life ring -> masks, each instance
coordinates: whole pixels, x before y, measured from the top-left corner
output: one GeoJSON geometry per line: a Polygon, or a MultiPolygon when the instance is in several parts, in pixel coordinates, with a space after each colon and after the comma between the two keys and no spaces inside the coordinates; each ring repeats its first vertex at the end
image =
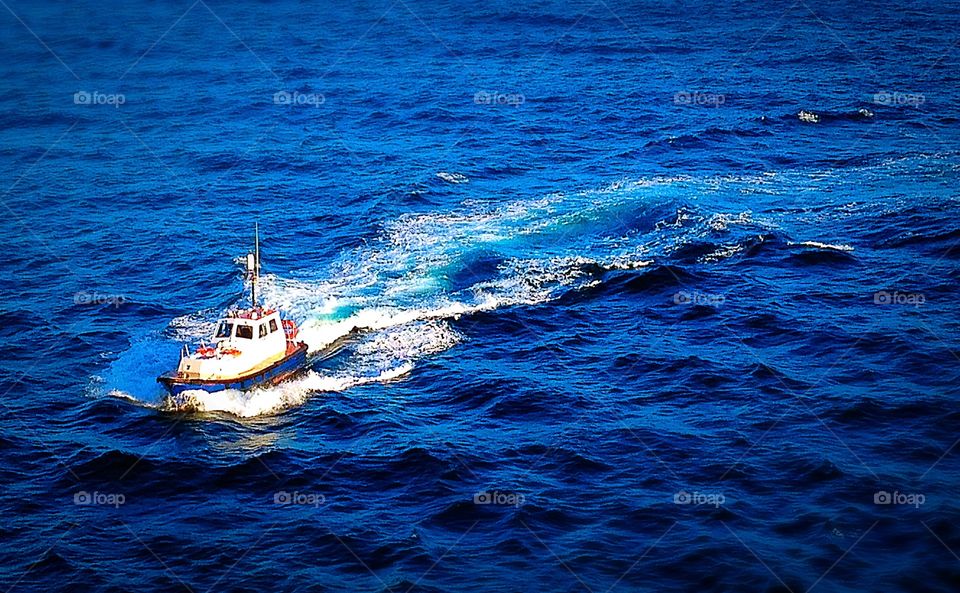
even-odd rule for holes
{"type": "Polygon", "coordinates": [[[235,356],[240,354],[240,350],[231,347],[227,347],[220,350],[221,354],[226,355],[235,356]]]}
{"type": "Polygon", "coordinates": [[[284,319],[282,321],[282,325],[287,339],[290,340],[295,339],[297,335],[299,330],[294,320],[288,319],[284,319]]]}
{"type": "Polygon", "coordinates": [[[214,356],[216,352],[216,349],[212,347],[208,347],[204,346],[197,349],[196,354],[203,358],[208,358],[214,356]]]}

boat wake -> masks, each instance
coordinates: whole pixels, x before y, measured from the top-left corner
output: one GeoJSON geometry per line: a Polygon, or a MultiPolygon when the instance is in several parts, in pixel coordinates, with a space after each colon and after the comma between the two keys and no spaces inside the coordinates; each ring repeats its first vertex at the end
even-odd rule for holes
{"type": "MultiPolygon", "coordinates": [[[[681,178],[620,181],[603,188],[569,195],[557,194],[498,205],[467,201],[456,210],[408,214],[383,224],[378,237],[357,248],[346,250],[325,269],[291,278],[264,274],[260,288],[263,300],[301,321],[300,339],[305,341],[315,359],[309,371],[279,385],[245,392],[229,390],[213,394],[189,390],[176,399],[165,397],[153,378],[175,362],[180,342],[207,338],[219,311],[206,310],[179,317],[159,334],[134,345],[115,360],[102,380],[107,392],[164,410],[216,411],[247,417],[269,414],[302,404],[314,393],[343,391],[362,385],[399,380],[410,374],[422,359],[457,346],[464,338],[452,325],[462,316],[516,306],[539,306],[603,282],[606,273],[642,270],[656,261],[667,261],[693,253],[696,264],[712,264],[742,256],[749,246],[777,231],[777,223],[744,211],[715,212],[704,198],[712,190],[764,196],[752,190],[759,185],[770,186],[771,175],[761,177],[698,181],[681,178]],[[698,195],[703,203],[691,202],[690,195],[698,195]]],[[[838,249],[845,248],[807,240],[804,245],[838,249]]]]}
{"type": "Polygon", "coordinates": [[[213,393],[198,390],[186,391],[175,397],[165,397],[156,407],[162,411],[179,412],[222,412],[245,418],[267,415],[303,404],[312,393],[337,392],[370,383],[382,383],[399,379],[413,370],[413,364],[407,364],[395,368],[386,370],[375,376],[323,375],[310,369],[304,377],[284,382],[280,385],[247,391],[229,390],[213,393]]]}

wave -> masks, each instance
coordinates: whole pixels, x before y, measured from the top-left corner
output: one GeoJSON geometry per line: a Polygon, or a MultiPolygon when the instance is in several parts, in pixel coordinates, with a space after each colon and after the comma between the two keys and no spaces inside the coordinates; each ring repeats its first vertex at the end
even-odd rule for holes
{"type": "Polygon", "coordinates": [[[862,107],[854,111],[815,111],[806,109],[802,109],[793,116],[783,116],[786,118],[794,119],[802,123],[815,124],[838,121],[846,121],[867,122],[872,121],[875,117],[875,113],[870,109],[862,107]]]}
{"type": "Polygon", "coordinates": [[[439,172],[435,175],[439,178],[447,182],[454,184],[461,184],[469,182],[469,179],[465,175],[458,173],[443,172],[439,172]]]}
{"type": "Polygon", "coordinates": [[[348,375],[332,376],[310,371],[303,377],[286,382],[280,385],[247,391],[229,390],[211,393],[200,390],[184,391],[176,397],[165,397],[157,407],[161,411],[191,412],[224,412],[243,418],[262,416],[271,414],[303,404],[310,394],[324,392],[336,392],[371,383],[380,383],[396,380],[412,371],[412,364],[406,364],[393,369],[386,370],[375,376],[352,376],[348,375]]]}
{"type": "Polygon", "coordinates": [[[789,254],[788,260],[798,265],[819,265],[846,264],[856,261],[856,257],[853,255],[854,247],[843,244],[831,244],[813,241],[804,241],[802,242],[788,242],[787,247],[801,247],[801,250],[789,254]]]}
{"type": "Polygon", "coordinates": [[[813,241],[802,241],[800,242],[788,242],[788,245],[793,245],[797,246],[808,247],[825,250],[831,250],[841,252],[853,252],[854,248],[851,246],[843,244],[832,244],[813,241]]]}

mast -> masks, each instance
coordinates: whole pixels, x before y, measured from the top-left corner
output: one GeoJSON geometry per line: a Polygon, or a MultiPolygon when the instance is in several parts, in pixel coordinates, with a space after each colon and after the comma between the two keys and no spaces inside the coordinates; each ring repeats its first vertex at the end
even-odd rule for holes
{"type": "Polygon", "coordinates": [[[257,287],[260,263],[259,256],[259,243],[258,222],[255,222],[255,250],[252,267],[251,295],[252,307],[255,308],[258,306],[257,299],[257,287]]]}

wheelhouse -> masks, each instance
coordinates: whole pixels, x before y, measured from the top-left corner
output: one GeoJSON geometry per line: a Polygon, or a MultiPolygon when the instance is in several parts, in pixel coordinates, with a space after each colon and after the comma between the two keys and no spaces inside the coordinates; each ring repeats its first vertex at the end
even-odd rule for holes
{"type": "Polygon", "coordinates": [[[222,319],[218,324],[213,337],[214,342],[225,341],[258,340],[267,338],[281,330],[281,325],[278,321],[278,317],[273,311],[259,319],[247,318],[239,316],[222,319]]]}

